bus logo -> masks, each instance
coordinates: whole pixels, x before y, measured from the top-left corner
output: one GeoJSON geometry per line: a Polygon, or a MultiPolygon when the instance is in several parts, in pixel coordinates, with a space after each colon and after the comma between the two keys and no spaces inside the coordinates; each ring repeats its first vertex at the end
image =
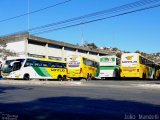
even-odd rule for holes
{"type": "Polygon", "coordinates": [[[70,58],[73,62],[74,61],[76,60],[76,56],[72,56],[74,57],[70,58]]]}
{"type": "Polygon", "coordinates": [[[132,60],[133,58],[133,56],[127,56],[126,59],[128,60],[132,60]]]}

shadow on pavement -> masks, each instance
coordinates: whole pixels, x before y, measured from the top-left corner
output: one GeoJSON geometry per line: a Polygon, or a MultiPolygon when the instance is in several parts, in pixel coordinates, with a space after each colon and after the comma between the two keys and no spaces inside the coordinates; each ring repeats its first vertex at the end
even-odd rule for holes
{"type": "Polygon", "coordinates": [[[0,94],[5,93],[9,90],[19,90],[17,89],[30,90],[34,88],[25,87],[13,86],[2,86],[1,84],[0,89],[0,94]]]}
{"type": "Polygon", "coordinates": [[[158,115],[160,111],[160,107],[159,105],[155,105],[136,102],[130,101],[113,100],[109,99],[94,99],[83,97],[69,97],[63,96],[65,97],[59,97],[43,98],[28,102],[20,103],[0,103],[0,108],[1,116],[3,117],[9,115],[13,115],[18,116],[18,120],[22,119],[23,120],[36,120],[34,119],[43,120],[94,120],[108,120],[115,119],[113,120],[120,119],[125,119],[125,115],[132,115],[138,119],[139,115],[158,115]]]}

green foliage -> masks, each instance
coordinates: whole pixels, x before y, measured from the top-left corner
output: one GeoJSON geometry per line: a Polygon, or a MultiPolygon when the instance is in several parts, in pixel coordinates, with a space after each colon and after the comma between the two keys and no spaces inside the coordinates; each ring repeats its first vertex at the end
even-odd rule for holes
{"type": "Polygon", "coordinates": [[[11,56],[16,56],[17,54],[16,53],[6,49],[1,49],[0,47],[0,57],[11,56]]]}
{"type": "Polygon", "coordinates": [[[96,43],[87,43],[83,46],[88,47],[91,49],[97,49],[98,47],[94,44],[96,43]]]}
{"type": "Polygon", "coordinates": [[[119,52],[115,55],[120,58],[122,54],[122,53],[119,52]]]}
{"type": "Polygon", "coordinates": [[[119,49],[115,47],[116,48],[112,48],[112,50],[117,51],[119,49]]]}

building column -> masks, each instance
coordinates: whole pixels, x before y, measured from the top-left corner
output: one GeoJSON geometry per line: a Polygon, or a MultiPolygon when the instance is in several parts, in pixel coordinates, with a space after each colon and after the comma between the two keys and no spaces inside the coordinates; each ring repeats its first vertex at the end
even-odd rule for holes
{"type": "Polygon", "coordinates": [[[78,49],[75,50],[75,55],[78,55],[78,49]]]}
{"type": "Polygon", "coordinates": [[[88,50],[87,55],[88,58],[90,54],[90,53],[88,50]]]}
{"type": "Polygon", "coordinates": [[[28,54],[28,40],[29,42],[28,38],[26,39],[25,40],[25,44],[24,42],[25,49],[24,53],[27,58],[28,54]]]}
{"type": "Polygon", "coordinates": [[[46,52],[45,57],[46,58],[48,59],[48,43],[46,43],[45,48],[45,54],[46,52]]]}
{"type": "Polygon", "coordinates": [[[62,57],[62,61],[65,61],[64,50],[64,45],[61,50],[63,51],[61,53],[62,57]]]}

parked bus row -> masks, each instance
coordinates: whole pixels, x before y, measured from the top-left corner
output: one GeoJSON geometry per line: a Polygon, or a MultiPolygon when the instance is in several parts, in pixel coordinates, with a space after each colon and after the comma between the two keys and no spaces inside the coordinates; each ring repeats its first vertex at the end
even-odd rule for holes
{"type": "Polygon", "coordinates": [[[138,53],[123,53],[121,56],[121,58],[118,58],[118,57],[114,55],[115,56],[101,56],[100,59],[100,64],[99,66],[100,70],[99,75],[98,77],[102,79],[108,79],[108,77],[115,78],[131,78],[148,79],[160,79],[160,65],[155,63],[153,61],[146,58],[140,54],[138,53]]]}
{"type": "Polygon", "coordinates": [[[26,80],[35,79],[49,79],[47,80],[54,79],[62,80],[71,79],[85,79],[90,80],[94,78],[100,79],[119,78],[132,78],[153,79],[160,79],[160,65],[159,65],[152,61],[137,53],[123,53],[119,59],[116,55],[114,55],[100,56],[98,60],[89,59],[89,58],[81,56],[76,55],[68,56],[66,62],[51,60],[43,58],[20,57],[6,60],[5,63],[2,68],[2,74],[3,78],[12,79],[22,79],[26,80]]]}

